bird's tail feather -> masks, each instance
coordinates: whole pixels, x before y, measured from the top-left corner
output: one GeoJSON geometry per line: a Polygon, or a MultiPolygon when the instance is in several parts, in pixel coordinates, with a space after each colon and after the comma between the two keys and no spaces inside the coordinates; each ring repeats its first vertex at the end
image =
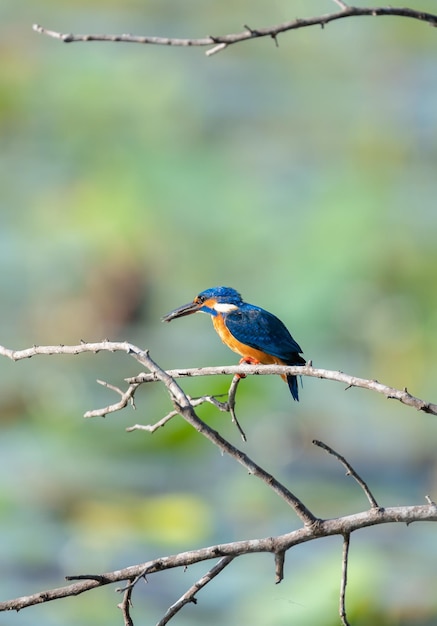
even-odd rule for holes
{"type": "Polygon", "coordinates": [[[298,384],[297,377],[294,375],[288,375],[287,378],[287,382],[291,393],[293,398],[295,401],[299,401],[298,388],[298,384]]]}

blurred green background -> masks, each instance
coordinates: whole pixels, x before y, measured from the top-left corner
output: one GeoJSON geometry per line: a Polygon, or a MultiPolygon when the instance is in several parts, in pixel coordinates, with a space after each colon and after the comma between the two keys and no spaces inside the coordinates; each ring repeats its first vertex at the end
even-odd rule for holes
{"type": "MultiPolygon", "coordinates": [[[[436,403],[435,364],[437,353],[437,178],[437,31],[421,22],[399,18],[355,18],[279,36],[279,48],[269,39],[240,44],[208,59],[202,50],[99,43],[65,45],[31,31],[33,22],[64,32],[109,32],[192,37],[240,31],[246,22],[254,28],[339,9],[333,1],[251,1],[89,0],[82,2],[3,0],[0,6],[0,260],[1,344],[17,349],[39,344],[125,339],[147,348],[163,368],[235,363],[238,358],[221,345],[206,316],[195,316],[163,326],[159,317],[209,287],[226,283],[282,318],[315,365],[381,381],[436,403]]],[[[125,432],[126,425],[156,421],[172,407],[159,385],[139,390],[136,413],[131,408],[103,419],[82,420],[83,412],[115,401],[113,393],[95,384],[97,377],[118,385],[140,368],[123,354],[101,354],[0,362],[0,573],[1,600],[62,585],[64,575],[103,572],[204,545],[282,533],[300,527],[295,515],[264,486],[177,419],[153,435],[125,432]]],[[[333,517],[367,509],[366,498],[333,459],[311,445],[312,438],[321,439],[343,453],[368,482],[381,505],[424,504],[426,493],[436,498],[436,419],[371,393],[324,381],[305,379],[299,404],[293,403],[285,385],[275,377],[247,378],[238,391],[238,414],[250,440],[244,445],[226,415],[204,406],[198,414],[293,490],[319,517],[333,517]]],[[[186,607],[173,622],[181,626],[230,624],[328,626],[336,624],[341,564],[340,537],[297,547],[287,555],[285,581],[275,587],[273,558],[263,555],[237,560],[199,595],[199,604],[186,607]]],[[[371,528],[353,535],[347,603],[353,625],[429,625],[437,623],[435,524],[371,528]]],[[[122,622],[114,586],[69,599],[0,616],[1,625],[117,625],[122,622]]],[[[154,575],[134,592],[134,618],[141,624],[154,624],[165,611],[210,565],[154,575]]],[[[211,378],[183,383],[189,394],[224,393],[230,380],[211,378]]],[[[435,0],[422,0],[410,6],[436,13],[435,0]]]]}

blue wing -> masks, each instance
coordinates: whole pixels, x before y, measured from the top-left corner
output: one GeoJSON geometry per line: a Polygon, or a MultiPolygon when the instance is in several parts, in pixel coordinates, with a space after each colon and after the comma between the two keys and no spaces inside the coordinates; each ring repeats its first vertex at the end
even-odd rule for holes
{"type": "Polygon", "coordinates": [[[274,315],[259,307],[243,304],[238,310],[228,313],[225,317],[225,324],[233,336],[239,341],[244,344],[278,358],[290,365],[304,364],[305,360],[299,354],[302,350],[283,323],[274,315]]]}

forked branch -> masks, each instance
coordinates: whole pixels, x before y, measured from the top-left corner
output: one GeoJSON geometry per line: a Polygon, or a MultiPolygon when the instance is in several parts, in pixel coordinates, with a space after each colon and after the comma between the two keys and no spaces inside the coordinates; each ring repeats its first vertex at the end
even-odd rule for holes
{"type": "MultiPolygon", "coordinates": [[[[248,554],[261,553],[279,554],[303,543],[329,536],[337,535],[344,536],[360,529],[376,525],[391,523],[402,523],[409,524],[422,521],[437,522],[437,506],[433,502],[422,505],[393,507],[376,510],[372,509],[351,515],[333,519],[319,520],[318,524],[311,527],[306,526],[279,536],[225,543],[168,556],[103,574],[82,574],[75,576],[68,576],[66,580],[73,580],[72,584],[38,593],[0,602],[0,611],[21,610],[28,607],[58,599],[74,596],[102,586],[127,581],[129,587],[119,590],[125,592],[134,581],[138,582],[144,577],[176,567],[185,567],[202,561],[219,559],[217,567],[223,569],[233,558],[248,554]]],[[[214,568],[209,572],[215,572],[214,568]]]]}
{"type": "Polygon", "coordinates": [[[149,371],[129,380],[127,392],[111,384],[99,382],[122,397],[119,402],[92,413],[101,415],[123,409],[129,402],[133,404],[135,391],[142,384],[159,381],[166,386],[175,409],[162,420],[160,425],[175,415],[179,415],[223,452],[228,454],[282,498],[294,511],[302,523],[302,527],[280,536],[222,544],[161,558],[142,564],[103,574],[83,574],[67,577],[73,582],[69,585],[0,603],[0,611],[15,610],[56,599],[76,595],[104,585],[125,581],[127,585],[121,589],[123,599],[119,606],[122,611],[125,626],[132,626],[131,595],[136,584],[148,575],[170,568],[183,567],[205,560],[220,559],[207,573],[193,585],[167,611],[159,623],[163,626],[188,602],[195,602],[196,593],[212,580],[236,557],[251,553],[266,552],[274,556],[276,582],[280,582],[284,575],[285,553],[295,545],[323,537],[338,535],[343,536],[343,563],[340,593],[340,614],[343,625],[348,626],[345,604],[350,533],[364,527],[395,522],[437,521],[437,506],[431,498],[426,497],[427,505],[385,508],[380,508],[367,485],[344,457],[323,442],[315,441],[316,445],[338,459],[363,489],[371,505],[370,509],[361,513],[332,519],[319,519],[291,491],[200,419],[195,412],[195,407],[203,402],[209,401],[221,410],[234,411],[236,389],[241,376],[291,373],[328,379],[373,390],[430,413],[437,414],[437,407],[412,396],[405,390],[401,392],[371,380],[359,379],[342,373],[316,369],[309,364],[302,367],[240,365],[236,367],[223,367],[186,370],[165,371],[152,359],[147,351],[127,342],[111,342],[106,340],[98,343],[82,343],[72,346],[39,346],[17,351],[0,346],[0,355],[15,361],[40,355],[75,355],[86,352],[121,351],[131,356],[149,371]],[[196,399],[189,398],[175,379],[190,376],[227,374],[233,376],[227,403],[208,396],[196,399]]]}
{"type": "MultiPolygon", "coordinates": [[[[122,400],[105,408],[88,411],[84,416],[89,417],[102,416],[123,408],[133,401],[134,394],[138,386],[145,383],[162,381],[173,394],[176,400],[190,404],[188,398],[176,383],[176,379],[190,377],[226,375],[232,376],[239,375],[274,375],[293,374],[334,381],[344,384],[347,389],[354,387],[366,389],[379,393],[390,399],[394,399],[406,405],[426,413],[437,415],[437,404],[423,400],[410,394],[406,388],[400,390],[371,379],[365,379],[350,375],[343,372],[311,367],[311,362],[304,366],[260,365],[254,365],[242,364],[234,366],[225,366],[175,369],[165,371],[158,367],[150,358],[147,350],[143,350],[128,342],[114,342],[106,340],[100,342],[82,342],[78,345],[36,346],[21,350],[10,349],[0,345],[0,355],[15,361],[29,358],[39,355],[77,355],[83,353],[97,353],[103,351],[127,353],[147,368],[149,371],[125,380],[130,386],[125,393],[120,390],[101,381],[99,383],[118,391],[122,396],[122,400]]],[[[203,396],[203,402],[212,401],[210,396],[203,396]]],[[[235,392],[232,399],[235,406],[235,392]]]]}

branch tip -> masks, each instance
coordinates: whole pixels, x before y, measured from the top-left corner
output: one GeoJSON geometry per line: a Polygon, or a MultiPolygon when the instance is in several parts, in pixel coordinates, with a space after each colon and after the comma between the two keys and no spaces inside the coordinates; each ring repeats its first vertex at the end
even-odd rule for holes
{"type": "Polygon", "coordinates": [[[323,442],[319,440],[314,440],[311,442],[339,460],[341,464],[347,469],[346,476],[352,476],[355,480],[362,488],[373,510],[379,510],[380,508],[377,502],[369,488],[367,484],[358,474],[347,460],[340,454],[328,445],[323,442]]]}
{"type": "Polygon", "coordinates": [[[215,46],[212,48],[208,49],[205,53],[206,56],[212,56],[225,49],[226,47],[227,49],[227,44],[223,43],[219,43],[219,44],[215,46]]]}
{"type": "Polygon", "coordinates": [[[284,578],[284,577],[285,550],[280,551],[275,553],[275,584],[279,584],[284,578]]]}
{"type": "Polygon", "coordinates": [[[250,33],[251,37],[258,37],[260,36],[260,32],[257,30],[252,28],[246,24],[244,24],[243,27],[250,33]]]}
{"type": "Polygon", "coordinates": [[[348,5],[344,2],[340,0],[334,0],[334,1],[343,11],[347,11],[349,9],[348,5]]]}

